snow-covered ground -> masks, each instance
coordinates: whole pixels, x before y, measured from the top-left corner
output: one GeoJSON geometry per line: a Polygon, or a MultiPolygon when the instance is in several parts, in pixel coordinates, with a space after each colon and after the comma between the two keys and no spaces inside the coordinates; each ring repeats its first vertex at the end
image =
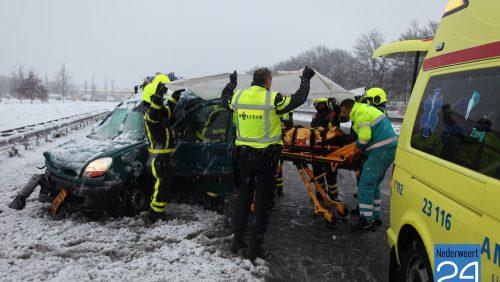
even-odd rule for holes
{"type": "Polygon", "coordinates": [[[19,127],[47,121],[55,119],[93,111],[100,110],[111,110],[119,103],[113,102],[97,102],[75,101],[65,101],[65,103],[55,100],[51,100],[47,103],[36,101],[32,104],[28,101],[23,101],[22,104],[17,99],[3,99],[0,103],[0,130],[6,130],[19,127]]]}
{"type": "Polygon", "coordinates": [[[145,213],[135,217],[117,219],[107,218],[92,220],[82,214],[73,214],[68,218],[57,220],[53,219],[48,212],[49,206],[37,201],[38,187],[28,200],[25,210],[17,211],[7,207],[17,192],[34,173],[41,173],[36,167],[43,165],[42,152],[72,138],[80,138],[91,131],[88,127],[69,136],[36,148],[32,151],[23,151],[21,158],[17,157],[0,160],[0,280],[5,281],[45,280],[54,281],[209,281],[245,281],[264,280],[269,271],[268,264],[260,259],[254,264],[233,255],[227,251],[231,237],[223,232],[224,220],[223,216],[211,211],[204,211],[202,207],[179,204],[170,204],[167,209],[171,219],[148,226],[144,221],[145,213]]]}

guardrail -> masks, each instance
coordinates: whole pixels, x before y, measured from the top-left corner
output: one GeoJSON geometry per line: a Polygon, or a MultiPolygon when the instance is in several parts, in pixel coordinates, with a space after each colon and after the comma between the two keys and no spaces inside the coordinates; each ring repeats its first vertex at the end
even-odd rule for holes
{"type": "Polygon", "coordinates": [[[59,135],[64,135],[71,131],[79,129],[88,125],[99,121],[105,118],[109,113],[109,111],[101,112],[94,112],[96,111],[82,114],[71,116],[36,124],[16,128],[2,131],[0,131],[0,152],[13,148],[17,145],[24,145],[26,150],[33,142],[37,145],[42,141],[48,142],[50,135],[56,136],[59,135]]]}

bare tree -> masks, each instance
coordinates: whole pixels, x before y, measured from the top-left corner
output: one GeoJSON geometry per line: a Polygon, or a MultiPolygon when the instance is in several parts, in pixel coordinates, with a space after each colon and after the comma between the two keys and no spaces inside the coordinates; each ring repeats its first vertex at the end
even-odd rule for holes
{"type": "Polygon", "coordinates": [[[307,65],[313,68],[342,86],[349,89],[357,87],[358,84],[355,70],[356,60],[350,52],[340,49],[333,49],[323,46],[316,46],[286,61],[280,62],[273,66],[273,71],[286,70],[295,70],[300,69],[307,65]]]}
{"type": "Polygon", "coordinates": [[[108,90],[108,84],[107,79],[105,76],[104,85],[104,93],[107,94],[108,90]]]}
{"type": "Polygon", "coordinates": [[[88,92],[88,87],[87,80],[85,80],[84,83],[84,94],[87,94],[88,92]]]}
{"type": "Polygon", "coordinates": [[[57,74],[54,82],[55,90],[59,92],[62,96],[63,104],[69,91],[72,87],[72,82],[71,75],[66,68],[64,63],[63,63],[60,70],[57,74]]]}
{"type": "Polygon", "coordinates": [[[94,79],[94,76],[92,76],[91,83],[91,100],[94,101],[96,93],[96,87],[94,79]]]}
{"type": "Polygon", "coordinates": [[[358,62],[361,67],[361,71],[360,75],[365,79],[365,85],[370,87],[375,86],[383,87],[386,73],[388,68],[390,67],[385,58],[372,58],[372,55],[377,48],[381,47],[384,43],[384,36],[380,32],[374,29],[369,32],[361,35],[358,39],[354,46],[354,53],[358,62]]]}
{"type": "Polygon", "coordinates": [[[9,92],[10,88],[10,78],[6,76],[2,75],[0,75],[0,97],[6,96],[9,92]]]}
{"type": "Polygon", "coordinates": [[[25,78],[25,76],[24,69],[22,65],[19,65],[17,69],[11,73],[10,84],[10,93],[12,93],[12,96],[16,98],[22,103],[22,101],[23,97],[19,91],[19,89],[25,78]]]}
{"type": "Polygon", "coordinates": [[[111,79],[111,93],[114,93],[114,87],[115,89],[114,80],[112,77],[111,79]]]}

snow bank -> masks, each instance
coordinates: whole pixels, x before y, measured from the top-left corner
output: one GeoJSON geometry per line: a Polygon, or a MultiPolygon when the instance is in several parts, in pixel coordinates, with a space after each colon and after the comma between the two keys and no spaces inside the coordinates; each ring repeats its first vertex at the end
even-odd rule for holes
{"type": "MultiPolygon", "coordinates": [[[[181,204],[171,204],[167,206],[169,220],[151,225],[144,224],[145,213],[132,218],[90,220],[84,214],[74,214],[65,219],[55,220],[48,213],[49,206],[41,203],[36,199],[38,188],[28,200],[26,208],[21,211],[12,210],[7,207],[17,191],[24,185],[32,174],[40,171],[35,168],[43,165],[42,152],[69,139],[64,138],[53,143],[44,145],[33,151],[24,152],[22,158],[0,159],[0,225],[0,275],[2,281],[40,280],[61,281],[122,281],[263,281],[269,271],[268,264],[260,260],[254,265],[247,260],[243,260],[227,251],[231,238],[224,230],[224,218],[216,213],[204,210],[200,207],[181,204]]],[[[82,137],[90,132],[90,127],[69,136],[73,138],[82,137]]]]}
{"type": "Polygon", "coordinates": [[[0,103],[0,130],[6,130],[19,127],[47,121],[55,119],[98,110],[111,110],[119,103],[113,102],[96,102],[74,101],[66,101],[64,102],[50,99],[48,103],[42,103],[39,101],[34,101],[33,105],[29,101],[25,101],[21,104],[18,100],[11,99],[7,100],[3,99],[0,103]]]}

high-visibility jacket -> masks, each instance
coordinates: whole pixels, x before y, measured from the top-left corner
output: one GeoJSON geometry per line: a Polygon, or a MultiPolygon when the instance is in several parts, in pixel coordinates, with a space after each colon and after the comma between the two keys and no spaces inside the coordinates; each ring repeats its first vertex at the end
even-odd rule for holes
{"type": "Polygon", "coordinates": [[[170,128],[170,120],[173,115],[173,110],[177,101],[172,97],[170,97],[166,105],[156,105],[153,102],[144,115],[144,121],[146,133],[149,143],[148,149],[150,153],[161,154],[172,153],[175,149],[174,141],[172,132],[170,128]]]}
{"type": "Polygon", "coordinates": [[[239,90],[233,95],[229,107],[234,110],[236,117],[237,131],[235,145],[238,146],[246,145],[255,148],[266,148],[270,145],[275,144],[283,144],[281,132],[281,126],[280,115],[276,114],[276,110],[284,109],[290,101],[290,99],[283,99],[281,104],[275,106],[275,100],[278,93],[273,91],[269,91],[262,87],[256,85],[244,90],[239,90]]]}
{"type": "Polygon", "coordinates": [[[350,114],[350,118],[353,124],[353,129],[356,133],[358,135],[357,146],[362,148],[366,148],[366,150],[371,150],[384,147],[392,147],[397,145],[397,137],[389,119],[386,116],[386,115],[374,107],[363,103],[355,102],[350,114]]]}

